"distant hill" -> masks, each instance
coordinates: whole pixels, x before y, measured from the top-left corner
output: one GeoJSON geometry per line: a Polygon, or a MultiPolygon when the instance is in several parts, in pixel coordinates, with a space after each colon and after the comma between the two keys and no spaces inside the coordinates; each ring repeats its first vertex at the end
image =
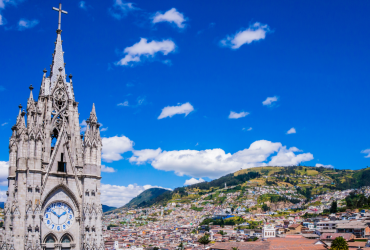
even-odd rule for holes
{"type": "Polygon", "coordinates": [[[172,193],[169,190],[161,188],[152,188],[148,189],[139,194],[137,197],[133,198],[130,202],[123,206],[123,208],[124,208],[145,207],[153,205],[154,203],[155,198],[165,193],[172,193]]]}
{"type": "Polygon", "coordinates": [[[363,186],[370,186],[370,168],[366,168],[358,170],[342,170],[331,168],[320,167],[300,166],[283,167],[275,166],[260,167],[245,169],[224,176],[214,180],[177,188],[172,191],[159,188],[148,189],[130,201],[129,203],[113,212],[125,208],[148,207],[154,205],[165,205],[169,202],[191,203],[193,200],[202,195],[225,187],[225,182],[228,188],[233,186],[232,190],[237,191],[249,186],[259,186],[263,185],[278,186],[296,186],[298,192],[309,199],[313,194],[317,194],[331,190],[341,190],[353,188],[359,188],[363,186]],[[306,177],[315,178],[326,180],[323,184],[319,185],[312,183],[305,183],[306,177]]]}
{"type": "MultiPolygon", "coordinates": [[[[106,212],[116,209],[116,207],[106,206],[108,205],[102,205],[103,214],[105,212],[106,212]]],[[[1,202],[0,204],[1,206],[1,202]]]]}

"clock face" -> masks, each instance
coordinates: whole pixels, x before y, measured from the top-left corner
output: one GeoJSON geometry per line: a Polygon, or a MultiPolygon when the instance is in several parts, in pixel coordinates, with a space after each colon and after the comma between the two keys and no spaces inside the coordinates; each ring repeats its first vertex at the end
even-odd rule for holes
{"type": "Polygon", "coordinates": [[[68,229],[73,224],[74,220],[74,214],[72,209],[66,204],[62,202],[57,202],[50,204],[46,209],[44,215],[44,221],[48,228],[55,231],[64,231],[68,229]]]}

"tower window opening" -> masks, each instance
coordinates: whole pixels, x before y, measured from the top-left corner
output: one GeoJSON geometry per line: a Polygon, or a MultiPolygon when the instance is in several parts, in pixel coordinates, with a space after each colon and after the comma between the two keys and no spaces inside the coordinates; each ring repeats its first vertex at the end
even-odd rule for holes
{"type": "Polygon", "coordinates": [[[71,241],[70,237],[66,236],[64,236],[61,241],[61,243],[70,243],[71,241]]]}
{"type": "Polygon", "coordinates": [[[64,153],[61,153],[61,157],[59,162],[58,163],[58,172],[66,172],[66,162],[64,162],[64,153]]]}
{"type": "MultiPolygon", "coordinates": [[[[55,127],[53,131],[52,130],[51,139],[51,146],[52,150],[53,150],[56,144],[58,137],[59,133],[57,129],[55,127]]],[[[52,151],[51,152],[52,154],[52,151]]]]}
{"type": "Polygon", "coordinates": [[[55,243],[55,238],[50,235],[50,237],[49,235],[45,241],[45,243],[55,243]]]}

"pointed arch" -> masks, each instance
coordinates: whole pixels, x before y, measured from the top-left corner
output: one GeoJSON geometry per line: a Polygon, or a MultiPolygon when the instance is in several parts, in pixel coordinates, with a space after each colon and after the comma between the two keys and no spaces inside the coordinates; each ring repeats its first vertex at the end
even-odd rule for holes
{"type": "MultiPolygon", "coordinates": [[[[54,192],[55,192],[59,189],[60,189],[64,190],[71,199],[75,208],[76,208],[78,216],[79,216],[80,212],[80,209],[77,197],[76,196],[71,190],[69,190],[71,189],[64,184],[62,183],[56,186],[48,192],[44,199],[41,201],[41,205],[42,209],[44,209],[47,203],[52,196],[54,192]]],[[[66,202],[67,204],[71,206],[72,205],[67,203],[69,202],[66,202]]],[[[64,200],[63,202],[65,202],[64,200]]]]}
{"type": "Polygon", "coordinates": [[[74,240],[71,234],[67,233],[65,233],[60,239],[60,243],[73,243],[74,241],[74,240]]]}
{"type": "Polygon", "coordinates": [[[57,241],[57,237],[52,233],[50,233],[46,235],[43,240],[43,243],[56,243],[57,241]]]}

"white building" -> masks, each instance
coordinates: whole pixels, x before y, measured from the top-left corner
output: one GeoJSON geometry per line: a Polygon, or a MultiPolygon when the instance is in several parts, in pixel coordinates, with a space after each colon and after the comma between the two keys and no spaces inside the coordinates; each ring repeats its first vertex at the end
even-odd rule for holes
{"type": "Polygon", "coordinates": [[[262,232],[262,236],[263,238],[267,238],[276,237],[276,230],[274,226],[270,225],[265,225],[263,228],[262,232]]]}

